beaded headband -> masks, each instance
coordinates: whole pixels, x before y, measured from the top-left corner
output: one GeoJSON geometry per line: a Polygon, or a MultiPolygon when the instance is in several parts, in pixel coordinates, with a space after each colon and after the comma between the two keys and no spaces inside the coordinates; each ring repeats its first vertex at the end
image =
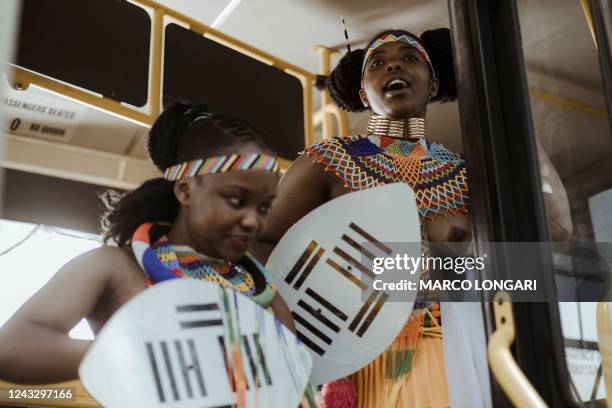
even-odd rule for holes
{"type": "Polygon", "coordinates": [[[366,65],[369,58],[376,49],[385,44],[399,41],[407,44],[418,50],[426,60],[432,73],[433,79],[436,79],[436,75],[428,53],[418,40],[406,34],[394,35],[396,34],[388,33],[382,35],[372,42],[371,46],[366,51],[362,67],[362,78],[365,71],[366,65]]]}
{"type": "Polygon", "coordinates": [[[279,172],[279,163],[275,157],[263,154],[250,153],[252,154],[233,154],[225,156],[216,156],[205,159],[199,159],[179,164],[172,166],[165,170],[164,176],[167,180],[172,181],[187,177],[195,177],[200,175],[236,171],[257,170],[264,171],[279,172]]]}

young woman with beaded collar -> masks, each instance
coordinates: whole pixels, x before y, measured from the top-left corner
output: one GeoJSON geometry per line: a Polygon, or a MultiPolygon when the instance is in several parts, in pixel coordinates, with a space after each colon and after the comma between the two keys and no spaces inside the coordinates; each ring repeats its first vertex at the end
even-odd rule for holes
{"type": "Polygon", "coordinates": [[[205,104],[195,105],[178,103],[165,110],[151,128],[147,147],[152,161],[164,173],[164,177],[147,181],[138,188],[122,196],[106,196],[108,210],[103,220],[104,240],[117,246],[106,245],[83,254],[68,263],[38,292],[23,305],[0,331],[0,377],[4,380],[20,383],[48,383],[78,378],[78,365],[92,341],[71,339],[68,333],[81,318],[86,318],[96,334],[116,310],[149,285],[177,277],[212,281],[245,294],[264,307],[269,307],[284,324],[293,329],[293,323],[288,309],[269,280],[267,273],[246,251],[262,232],[278,181],[278,164],[259,132],[243,120],[227,115],[210,113],[205,104]],[[139,240],[148,244],[145,254],[131,247],[131,242],[139,240]]]}
{"type": "MultiPolygon", "coordinates": [[[[303,216],[323,203],[349,192],[394,182],[406,182],[417,192],[417,205],[422,220],[423,242],[470,242],[471,238],[467,173],[462,156],[428,140],[425,116],[429,102],[454,100],[456,96],[449,29],[425,31],[420,38],[404,30],[387,30],[374,37],[365,49],[355,50],[346,54],[328,78],[327,87],[334,102],[347,111],[372,110],[366,135],[330,139],[308,147],[286,172],[279,185],[278,196],[270,214],[268,226],[254,252],[263,260],[288,229],[303,216]]],[[[439,301],[424,294],[415,304],[413,314],[400,334],[388,350],[348,379],[355,387],[358,407],[450,407],[443,348],[439,301]]],[[[546,172],[551,177],[547,180],[562,200],[547,200],[547,212],[556,219],[551,222],[553,235],[567,236],[571,228],[565,190],[551,165],[546,172]]],[[[484,366],[472,368],[453,378],[455,383],[462,376],[470,383],[461,391],[466,396],[460,404],[453,400],[453,406],[488,406],[488,387],[484,382],[478,383],[476,371],[485,378],[488,374],[485,360],[484,366]]],[[[485,354],[484,346],[478,353],[485,354]]]]}

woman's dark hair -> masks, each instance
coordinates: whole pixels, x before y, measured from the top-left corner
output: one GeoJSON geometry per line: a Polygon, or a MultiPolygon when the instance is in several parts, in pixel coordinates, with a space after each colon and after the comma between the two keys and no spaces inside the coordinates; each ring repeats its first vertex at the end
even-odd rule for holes
{"type": "Polygon", "coordinates": [[[345,54],[336,67],[330,74],[327,80],[327,88],[332,99],[340,108],[352,112],[360,112],[368,109],[363,104],[359,96],[359,91],[361,87],[361,77],[363,61],[365,52],[376,39],[382,35],[390,33],[403,33],[416,39],[421,43],[428,53],[439,83],[439,90],[436,97],[432,97],[431,101],[438,101],[445,102],[455,100],[457,96],[452,56],[450,30],[445,28],[424,31],[419,37],[407,31],[401,30],[386,30],[374,36],[365,49],[356,49],[345,54]]]}
{"type": "MultiPolygon", "coordinates": [[[[197,159],[233,152],[237,146],[248,143],[253,143],[265,150],[270,150],[262,134],[245,120],[228,114],[211,113],[206,104],[192,104],[179,102],[172,105],[163,111],[151,128],[147,142],[148,154],[155,166],[162,172],[173,165],[197,159]]],[[[178,214],[179,204],[173,192],[173,183],[163,178],[157,178],[146,181],[139,187],[122,195],[113,191],[107,191],[100,196],[106,209],[101,221],[101,227],[105,243],[115,243],[119,246],[128,245],[136,228],[146,222],[173,222],[178,214]]]]}

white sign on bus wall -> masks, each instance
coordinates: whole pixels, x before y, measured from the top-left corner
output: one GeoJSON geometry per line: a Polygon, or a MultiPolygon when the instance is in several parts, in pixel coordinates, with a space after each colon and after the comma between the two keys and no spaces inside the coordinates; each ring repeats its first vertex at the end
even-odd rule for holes
{"type": "Polygon", "coordinates": [[[5,120],[4,131],[8,133],[13,134],[66,142],[70,140],[81,121],[85,112],[85,107],[72,102],[49,96],[41,93],[29,91],[16,91],[5,83],[1,83],[0,88],[0,104],[5,120]]]}

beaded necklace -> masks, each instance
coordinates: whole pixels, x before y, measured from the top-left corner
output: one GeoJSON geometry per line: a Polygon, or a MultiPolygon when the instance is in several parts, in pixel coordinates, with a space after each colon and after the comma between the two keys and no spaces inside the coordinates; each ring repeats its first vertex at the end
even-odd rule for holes
{"type": "Polygon", "coordinates": [[[245,295],[264,307],[268,306],[274,296],[276,289],[265,270],[254,258],[247,256],[235,263],[209,257],[194,250],[189,246],[172,244],[168,239],[167,235],[171,225],[156,223],[145,223],[136,230],[132,239],[132,248],[137,260],[143,269],[151,285],[165,280],[177,278],[206,280],[236,290],[245,295]]]}
{"type": "Polygon", "coordinates": [[[427,133],[427,128],[425,119],[421,118],[412,118],[405,120],[392,120],[376,114],[372,114],[369,119],[367,127],[367,131],[368,135],[373,135],[396,138],[411,138],[422,139],[426,137],[427,133]]]}
{"type": "Polygon", "coordinates": [[[404,182],[411,186],[415,192],[420,216],[424,219],[431,219],[437,216],[454,215],[468,212],[469,201],[466,166],[463,157],[450,151],[440,144],[427,141],[425,120],[417,118],[403,121],[392,120],[376,115],[371,115],[368,127],[368,135],[328,139],[307,148],[302,153],[324,164],[326,169],[333,172],[342,179],[346,188],[355,191],[395,182],[404,182]]]}

